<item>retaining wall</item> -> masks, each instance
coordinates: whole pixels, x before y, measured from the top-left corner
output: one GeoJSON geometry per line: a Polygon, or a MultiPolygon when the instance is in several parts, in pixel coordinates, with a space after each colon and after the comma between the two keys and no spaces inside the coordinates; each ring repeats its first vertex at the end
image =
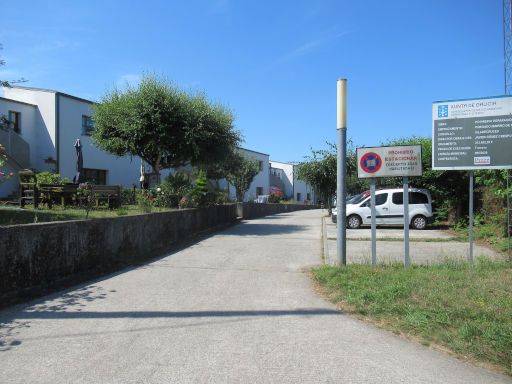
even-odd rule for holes
{"type": "Polygon", "coordinates": [[[164,253],[180,242],[194,236],[201,232],[232,224],[240,217],[248,219],[276,213],[288,212],[313,207],[302,205],[260,204],[243,203],[211,207],[110,218],[32,224],[0,227],[0,307],[21,293],[34,291],[36,296],[39,287],[51,287],[58,281],[85,273],[89,278],[92,274],[112,271],[136,261],[143,261],[164,253]]]}
{"type": "Polygon", "coordinates": [[[291,204],[276,204],[268,203],[264,204],[254,203],[240,203],[237,208],[238,216],[244,219],[251,219],[279,213],[292,212],[292,211],[303,210],[317,209],[321,208],[317,205],[291,204]]]}

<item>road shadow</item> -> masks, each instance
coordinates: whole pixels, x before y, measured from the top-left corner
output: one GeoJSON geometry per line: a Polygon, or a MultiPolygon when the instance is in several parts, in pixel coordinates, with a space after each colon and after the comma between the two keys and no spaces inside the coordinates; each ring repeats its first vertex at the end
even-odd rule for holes
{"type": "Polygon", "coordinates": [[[70,310],[79,312],[89,303],[96,300],[101,300],[107,298],[107,292],[97,285],[87,285],[67,292],[49,296],[42,302],[35,303],[19,310],[0,312],[0,352],[8,351],[23,343],[19,335],[22,330],[31,327],[31,323],[27,318],[23,316],[23,313],[37,313],[41,312],[48,313],[65,313],[70,310]]]}
{"type": "Polygon", "coordinates": [[[290,234],[294,233],[297,234],[309,228],[303,225],[285,224],[259,223],[249,222],[244,222],[221,233],[226,236],[260,236],[277,235],[290,234]]]}
{"type": "Polygon", "coordinates": [[[245,310],[223,311],[124,311],[106,312],[84,311],[68,311],[42,310],[24,311],[17,314],[17,319],[25,320],[30,319],[103,319],[128,318],[140,319],[151,318],[219,318],[242,317],[270,317],[293,316],[308,316],[339,315],[342,313],[334,309],[314,308],[309,309],[281,310],[245,310]]]}

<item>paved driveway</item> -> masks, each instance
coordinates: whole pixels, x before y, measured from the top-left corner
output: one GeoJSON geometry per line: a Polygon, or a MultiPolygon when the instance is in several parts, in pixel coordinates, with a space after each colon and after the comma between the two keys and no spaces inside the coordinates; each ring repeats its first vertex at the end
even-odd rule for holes
{"type": "Polygon", "coordinates": [[[321,261],[321,211],[302,211],[245,222],[201,241],[190,247],[147,264],[82,286],[0,312],[0,370],[2,383],[405,383],[511,383],[509,378],[480,369],[414,343],[409,342],[338,312],[334,307],[314,293],[306,269],[321,261]]]}
{"type": "MultiPolygon", "coordinates": [[[[442,262],[448,260],[467,260],[469,252],[469,243],[457,241],[448,231],[431,229],[421,230],[410,229],[410,252],[411,262],[417,264],[428,264],[442,262]]],[[[382,263],[403,262],[403,227],[377,226],[377,262],[382,263]]],[[[367,227],[357,229],[347,229],[347,263],[371,263],[371,229],[367,227]]],[[[327,262],[333,264],[337,263],[336,244],[336,225],[331,222],[330,218],[324,217],[324,251],[327,262]]],[[[483,256],[493,258],[503,258],[500,254],[486,246],[474,243],[474,257],[483,256]]]]}

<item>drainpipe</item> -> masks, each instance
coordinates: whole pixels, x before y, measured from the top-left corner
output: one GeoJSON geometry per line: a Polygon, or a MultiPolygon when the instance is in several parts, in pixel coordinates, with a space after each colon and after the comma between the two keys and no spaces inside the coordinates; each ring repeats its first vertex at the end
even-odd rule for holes
{"type": "Polygon", "coordinates": [[[59,116],[60,110],[60,97],[59,93],[55,93],[55,132],[56,154],[56,173],[60,173],[60,155],[59,151],[60,147],[60,120],[59,116]]]}

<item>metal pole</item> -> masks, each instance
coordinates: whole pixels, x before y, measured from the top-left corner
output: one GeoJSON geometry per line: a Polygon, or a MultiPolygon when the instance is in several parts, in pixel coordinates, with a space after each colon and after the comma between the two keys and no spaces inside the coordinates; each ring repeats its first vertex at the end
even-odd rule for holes
{"type": "Polygon", "coordinates": [[[376,248],[376,207],[375,202],[376,179],[372,177],[371,181],[370,188],[371,199],[370,197],[371,207],[371,242],[372,262],[372,266],[375,266],[377,261],[376,248]]]}
{"type": "Polygon", "coordinates": [[[469,256],[470,268],[472,272],[474,269],[473,248],[474,230],[474,222],[473,201],[474,179],[474,172],[469,170],[469,229],[469,256]]]}
{"type": "Polygon", "coordinates": [[[404,268],[408,268],[410,264],[409,247],[409,224],[410,226],[409,219],[409,184],[408,177],[404,175],[403,180],[403,197],[404,219],[404,268]]]}
{"type": "Polygon", "coordinates": [[[337,227],[337,254],[340,265],[346,265],[346,149],[347,111],[346,107],[347,93],[347,79],[339,79],[337,82],[337,135],[338,139],[337,144],[337,227]]]}

